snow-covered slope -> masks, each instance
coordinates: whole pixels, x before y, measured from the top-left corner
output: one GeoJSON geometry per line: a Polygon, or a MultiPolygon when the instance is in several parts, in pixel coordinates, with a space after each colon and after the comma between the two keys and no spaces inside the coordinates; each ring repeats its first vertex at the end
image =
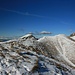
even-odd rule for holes
{"type": "Polygon", "coordinates": [[[73,37],[69,37],[75,41],[75,36],[71,36],[73,37]]]}
{"type": "Polygon", "coordinates": [[[21,37],[23,39],[24,38],[34,36],[32,34],[28,34],[21,37]]]}
{"type": "Polygon", "coordinates": [[[67,62],[68,63],[70,63],[68,64],[75,67],[74,63],[75,65],[75,42],[71,41],[73,40],[68,39],[68,37],[64,35],[57,35],[55,36],[50,36],[44,37],[39,39],[38,41],[46,44],[47,47],[49,47],[50,52],[54,53],[53,52],[53,51],[54,50],[50,49],[50,45],[53,45],[56,49],[54,51],[55,52],[54,54],[55,56],[53,57],[59,60],[59,61],[63,61],[63,59],[67,62]],[[61,57],[63,58],[62,60],[61,57]]]}
{"type": "Polygon", "coordinates": [[[75,32],[73,33],[68,37],[72,40],[75,41],[75,32]]]}
{"type": "Polygon", "coordinates": [[[33,35],[29,34],[27,35],[26,35],[16,40],[11,40],[7,42],[0,43],[0,75],[75,75],[75,54],[74,56],[75,52],[75,42],[73,41],[65,35],[48,36],[43,37],[39,39],[36,39],[33,35]]]}

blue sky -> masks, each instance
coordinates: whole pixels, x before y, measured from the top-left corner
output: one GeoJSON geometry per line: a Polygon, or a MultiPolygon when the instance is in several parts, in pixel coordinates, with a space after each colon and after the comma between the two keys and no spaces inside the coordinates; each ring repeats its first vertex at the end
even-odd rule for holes
{"type": "Polygon", "coordinates": [[[37,32],[46,31],[51,32],[55,35],[56,34],[64,34],[68,35],[73,32],[74,32],[75,28],[75,0],[0,0],[0,36],[18,36],[23,35],[29,32],[37,32]]]}

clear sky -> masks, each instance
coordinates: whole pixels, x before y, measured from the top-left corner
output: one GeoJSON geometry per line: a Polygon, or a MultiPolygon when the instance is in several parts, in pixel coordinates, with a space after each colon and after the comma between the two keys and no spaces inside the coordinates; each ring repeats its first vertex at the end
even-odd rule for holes
{"type": "Polygon", "coordinates": [[[56,34],[60,34],[60,33],[64,34],[68,34],[67,35],[71,33],[72,32],[74,32],[75,28],[75,0],[0,0],[0,36],[18,36],[26,34],[24,33],[32,32],[36,32],[47,31],[51,32],[55,35],[56,34]]]}

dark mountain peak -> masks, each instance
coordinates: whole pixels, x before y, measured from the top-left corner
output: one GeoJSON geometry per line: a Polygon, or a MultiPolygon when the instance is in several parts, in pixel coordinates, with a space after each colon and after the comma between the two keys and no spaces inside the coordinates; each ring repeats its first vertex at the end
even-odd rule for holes
{"type": "Polygon", "coordinates": [[[70,35],[71,36],[75,36],[75,32],[70,35]]]}

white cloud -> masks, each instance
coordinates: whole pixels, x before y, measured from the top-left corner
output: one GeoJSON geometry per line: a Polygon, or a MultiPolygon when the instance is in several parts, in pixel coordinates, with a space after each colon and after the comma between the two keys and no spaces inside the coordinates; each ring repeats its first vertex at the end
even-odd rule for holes
{"type": "Polygon", "coordinates": [[[45,31],[41,31],[40,34],[51,34],[51,32],[45,31]]]}

